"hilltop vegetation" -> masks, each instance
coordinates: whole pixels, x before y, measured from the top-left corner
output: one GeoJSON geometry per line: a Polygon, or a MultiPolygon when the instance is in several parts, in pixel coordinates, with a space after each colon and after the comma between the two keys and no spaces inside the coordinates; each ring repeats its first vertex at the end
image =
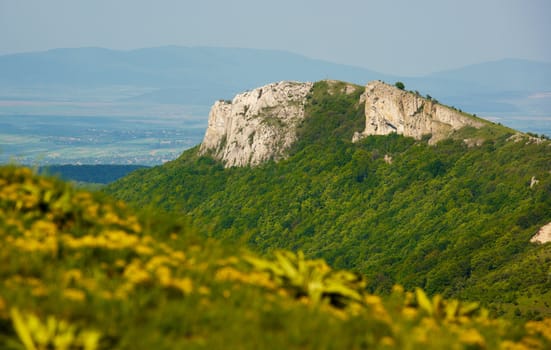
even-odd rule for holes
{"type": "Polygon", "coordinates": [[[434,297],[429,299],[422,290],[407,291],[395,285],[390,296],[382,298],[365,292],[365,278],[352,272],[332,270],[323,260],[307,260],[301,253],[277,252],[270,258],[260,258],[243,249],[198,235],[186,222],[156,213],[138,214],[125,205],[99,195],[76,189],[58,180],[33,175],[28,168],[0,167],[0,322],[0,348],[5,349],[172,349],[176,348],[303,349],[398,349],[423,347],[429,349],[498,349],[545,349],[551,345],[551,319],[518,323],[492,318],[478,304],[434,297]]]}
{"type": "Polygon", "coordinates": [[[551,315],[551,280],[550,275],[551,245],[535,245],[528,242],[541,226],[551,221],[551,148],[548,142],[520,135],[513,136],[513,130],[492,124],[480,129],[467,128],[457,131],[450,138],[430,147],[425,140],[417,141],[397,135],[368,137],[356,144],[350,141],[354,131],[363,130],[363,106],[358,103],[359,94],[338,94],[339,87],[319,81],[315,85],[306,108],[307,117],[299,130],[299,140],[287,159],[277,163],[269,162],[254,168],[224,168],[222,164],[208,157],[197,157],[197,147],[187,151],[178,159],[163,166],[137,172],[107,187],[106,191],[139,207],[151,205],[192,218],[204,235],[230,242],[246,243],[258,252],[267,253],[276,249],[302,250],[310,258],[324,258],[335,267],[352,269],[366,275],[368,291],[389,294],[394,284],[401,283],[407,288],[422,287],[431,295],[438,293],[467,300],[480,300],[494,312],[513,317],[537,319],[551,315]]]}

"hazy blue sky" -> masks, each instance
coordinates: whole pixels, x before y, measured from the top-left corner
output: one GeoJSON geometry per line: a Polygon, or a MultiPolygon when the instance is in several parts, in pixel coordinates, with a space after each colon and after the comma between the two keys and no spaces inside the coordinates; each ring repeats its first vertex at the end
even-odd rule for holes
{"type": "Polygon", "coordinates": [[[415,75],[486,61],[504,58],[524,58],[551,62],[551,0],[287,0],[6,0],[0,0],[0,54],[65,47],[95,46],[122,49],[168,45],[197,46],[218,46],[281,49],[339,63],[353,64],[388,73],[415,75]]]}

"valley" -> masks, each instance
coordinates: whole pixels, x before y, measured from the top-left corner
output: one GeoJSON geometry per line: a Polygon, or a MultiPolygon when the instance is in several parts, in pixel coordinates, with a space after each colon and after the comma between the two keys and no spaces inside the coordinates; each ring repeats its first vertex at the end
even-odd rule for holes
{"type": "MultiPolygon", "coordinates": [[[[119,164],[158,165],[176,158],[182,151],[195,145],[200,141],[205,127],[202,116],[191,116],[182,111],[190,108],[180,107],[171,112],[177,116],[160,113],[155,115],[117,115],[113,116],[97,115],[75,115],[62,111],[50,111],[59,114],[44,115],[12,114],[0,115],[0,163],[14,162],[27,165],[78,164],[119,164]]],[[[144,113],[137,109],[134,113],[144,113]]]]}

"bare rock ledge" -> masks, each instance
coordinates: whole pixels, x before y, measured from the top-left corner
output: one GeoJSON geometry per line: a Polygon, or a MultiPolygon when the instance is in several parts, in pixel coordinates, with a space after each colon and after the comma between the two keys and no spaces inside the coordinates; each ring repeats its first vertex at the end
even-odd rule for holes
{"type": "Polygon", "coordinates": [[[365,95],[365,108],[366,122],[364,132],[354,134],[353,142],[369,135],[387,135],[394,132],[420,140],[424,135],[432,134],[429,144],[433,144],[449,136],[452,131],[468,126],[479,128],[486,124],[481,120],[465,115],[460,112],[414,93],[397,88],[379,81],[373,81],[366,86],[365,95]]]}
{"type": "Polygon", "coordinates": [[[313,87],[313,83],[286,82],[280,82],[267,85],[238,95],[231,101],[219,101],[215,103],[210,112],[207,130],[199,151],[200,154],[210,153],[217,159],[223,161],[226,167],[239,166],[254,166],[271,159],[278,160],[284,157],[286,152],[296,139],[297,126],[304,117],[304,108],[307,96],[313,87]]]}
{"type": "Polygon", "coordinates": [[[530,242],[535,243],[539,243],[543,244],[549,242],[551,242],[551,222],[546,225],[545,225],[540,229],[536,235],[531,238],[530,242]]]}

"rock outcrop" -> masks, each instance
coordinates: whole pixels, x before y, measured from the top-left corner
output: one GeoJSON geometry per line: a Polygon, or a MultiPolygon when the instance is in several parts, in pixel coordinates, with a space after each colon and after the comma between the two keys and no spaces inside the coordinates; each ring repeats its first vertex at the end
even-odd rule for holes
{"type": "MultiPolygon", "coordinates": [[[[313,83],[304,83],[284,81],[267,85],[238,95],[231,101],[217,101],[210,111],[207,130],[198,154],[209,154],[215,158],[224,162],[226,167],[239,166],[254,166],[271,159],[278,160],[284,158],[291,145],[296,141],[298,124],[305,118],[306,99],[313,87],[313,83]]],[[[354,134],[352,141],[356,141],[368,135],[386,135],[394,132],[419,139],[426,135],[431,134],[429,143],[433,144],[447,137],[454,131],[466,126],[470,126],[478,128],[484,126],[486,122],[462,113],[454,109],[442,105],[432,100],[378,81],[369,82],[358,103],[365,104],[365,130],[354,134]]],[[[341,93],[349,93],[355,89],[354,85],[347,86],[341,93]]]]}
{"type": "Polygon", "coordinates": [[[356,141],[368,135],[386,135],[394,132],[420,140],[424,135],[432,134],[429,143],[433,144],[449,136],[452,131],[469,125],[478,128],[485,126],[484,122],[463,114],[451,108],[442,105],[432,100],[378,81],[368,83],[364,96],[366,121],[364,132],[354,134],[353,140],[356,141]]]}
{"type": "Polygon", "coordinates": [[[207,130],[199,151],[200,154],[210,154],[215,158],[224,162],[226,167],[250,165],[254,166],[271,159],[277,160],[283,158],[286,152],[296,139],[296,131],[298,125],[304,117],[304,109],[306,97],[313,87],[313,83],[280,82],[267,85],[238,95],[231,101],[219,101],[215,103],[210,112],[207,130]]]}
{"type": "Polygon", "coordinates": [[[551,242],[551,222],[541,227],[541,228],[536,235],[531,238],[530,242],[535,243],[539,243],[543,244],[549,242],[551,242]]]}

